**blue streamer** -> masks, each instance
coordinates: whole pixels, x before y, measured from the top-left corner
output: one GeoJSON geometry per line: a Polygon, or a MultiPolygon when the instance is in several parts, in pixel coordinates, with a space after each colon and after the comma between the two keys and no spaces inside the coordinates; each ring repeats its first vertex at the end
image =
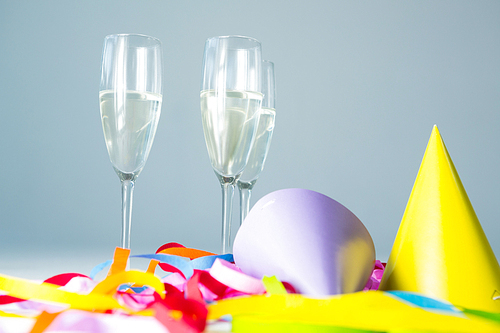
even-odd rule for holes
{"type": "Polygon", "coordinates": [[[182,257],[173,255],[163,254],[145,254],[143,255],[139,255],[129,256],[132,258],[141,258],[154,259],[160,261],[161,263],[165,263],[173,266],[180,270],[184,275],[187,281],[194,273],[193,267],[189,259],[182,257]]]}
{"type": "MultiPolygon", "coordinates": [[[[173,266],[179,269],[183,273],[187,280],[193,275],[194,269],[203,270],[211,268],[216,259],[221,259],[230,262],[234,262],[233,255],[231,254],[205,256],[194,259],[191,261],[184,257],[166,254],[143,254],[141,255],[133,255],[129,258],[138,258],[155,259],[159,261],[173,266]]],[[[89,277],[93,280],[96,275],[104,269],[112,264],[113,260],[107,260],[107,261],[97,265],[91,270],[89,277]]]]}
{"type": "Polygon", "coordinates": [[[113,261],[114,260],[107,260],[107,261],[97,265],[91,270],[89,277],[92,279],[94,279],[97,274],[105,268],[111,265],[113,261]]]}
{"type": "Polygon", "coordinates": [[[431,298],[425,296],[420,294],[402,291],[387,291],[387,293],[424,309],[431,310],[438,310],[446,312],[449,314],[450,311],[454,314],[462,313],[450,303],[446,303],[443,301],[431,298]]]}
{"type": "Polygon", "coordinates": [[[208,269],[212,267],[216,259],[220,259],[225,260],[229,262],[234,262],[233,255],[231,254],[222,254],[224,255],[219,255],[205,256],[194,259],[191,262],[193,268],[196,269],[201,270],[208,269]]]}

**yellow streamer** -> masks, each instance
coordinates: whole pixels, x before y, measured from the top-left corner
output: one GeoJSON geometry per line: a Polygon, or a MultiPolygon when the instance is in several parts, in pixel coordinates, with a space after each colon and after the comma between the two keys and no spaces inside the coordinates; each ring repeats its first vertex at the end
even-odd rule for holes
{"type": "MultiPolygon", "coordinates": [[[[240,315],[233,319],[232,324],[232,332],[241,333],[252,333],[256,332],[263,333],[375,333],[371,330],[365,330],[327,325],[309,324],[294,322],[281,322],[271,318],[265,318],[265,316],[250,316],[240,315]]],[[[411,333],[409,332],[403,332],[399,331],[396,333],[411,333]]],[[[413,333],[424,333],[422,332],[410,332],[413,333]]]]}
{"type": "Polygon", "coordinates": [[[165,290],[164,285],[159,278],[154,275],[153,274],[136,270],[128,270],[130,271],[125,271],[109,276],[94,287],[91,294],[114,294],[119,286],[123,284],[129,283],[137,285],[148,286],[152,288],[163,298],[165,297],[165,290]]]}
{"type": "Polygon", "coordinates": [[[5,312],[0,310],[0,317],[6,317],[23,318],[33,318],[33,316],[20,315],[7,312],[5,312]]]}
{"type": "Polygon", "coordinates": [[[286,288],[283,286],[282,282],[278,280],[276,276],[270,276],[272,277],[264,276],[262,280],[263,283],[265,287],[266,291],[269,295],[280,295],[287,294],[286,288]]]}
{"type": "Polygon", "coordinates": [[[295,332],[312,332],[311,326],[340,330],[352,329],[374,331],[407,331],[460,332],[466,333],[471,332],[500,332],[500,324],[480,317],[467,317],[463,315],[447,315],[429,311],[402,302],[382,292],[376,291],[370,291],[323,298],[309,298],[298,294],[276,295],[267,296],[262,295],[229,299],[220,301],[209,306],[209,319],[217,319],[224,315],[233,315],[233,332],[246,332],[243,322],[260,331],[261,324],[271,324],[275,331],[282,332],[277,328],[281,325],[288,325],[297,324],[295,332]]]}
{"type": "Polygon", "coordinates": [[[59,303],[74,309],[89,310],[126,309],[122,306],[112,297],[107,295],[103,295],[95,293],[86,295],[62,290],[57,286],[44,283],[40,284],[26,280],[7,276],[0,274],[0,289],[11,296],[34,301],[59,303]]]}

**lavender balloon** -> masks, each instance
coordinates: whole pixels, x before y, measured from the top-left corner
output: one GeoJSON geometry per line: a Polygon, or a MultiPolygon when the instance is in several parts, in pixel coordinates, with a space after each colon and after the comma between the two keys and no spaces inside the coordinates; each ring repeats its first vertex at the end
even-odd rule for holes
{"type": "Polygon", "coordinates": [[[361,291],[370,277],[375,261],[375,248],[371,237],[364,225],[352,212],[336,201],[320,193],[304,189],[284,189],[267,194],[255,204],[237,233],[233,249],[233,253],[236,265],[245,273],[258,278],[275,275],[278,279],[291,283],[300,293],[314,296],[329,295],[361,291]]]}

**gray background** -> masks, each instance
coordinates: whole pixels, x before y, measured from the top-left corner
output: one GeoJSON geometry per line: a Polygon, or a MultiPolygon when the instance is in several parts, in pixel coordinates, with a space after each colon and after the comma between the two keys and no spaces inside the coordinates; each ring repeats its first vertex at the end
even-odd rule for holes
{"type": "Polygon", "coordinates": [[[199,92],[204,41],[211,36],[234,34],[253,36],[263,43],[263,57],[275,62],[277,85],[277,125],[266,167],[255,188],[253,202],[267,193],[284,188],[299,187],[318,191],[339,201],[359,217],[374,238],[378,259],[387,260],[433,125],[437,124],[473,205],[496,255],[500,256],[499,190],[500,60],[500,1],[267,1],[5,1],[0,1],[0,92],[2,119],[0,154],[3,175],[0,187],[0,273],[17,273],[29,277],[69,270],[87,273],[93,265],[111,257],[114,247],[120,243],[120,184],[107,155],[99,116],[98,89],[103,38],[108,34],[133,32],[155,36],[162,41],[164,54],[164,101],[158,130],[147,165],[136,183],[133,214],[132,253],[153,253],[159,245],[171,241],[210,251],[220,250],[221,200],[219,184],[210,166],[203,135],[199,104],[199,92]]]}

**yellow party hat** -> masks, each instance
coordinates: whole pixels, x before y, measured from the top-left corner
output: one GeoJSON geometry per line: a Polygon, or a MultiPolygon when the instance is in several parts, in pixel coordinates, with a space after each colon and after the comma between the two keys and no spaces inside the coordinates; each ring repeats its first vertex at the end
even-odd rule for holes
{"type": "Polygon", "coordinates": [[[496,296],[500,291],[500,267],[477,217],[437,128],[434,127],[394,243],[380,287],[381,290],[401,290],[422,293],[429,296],[446,300],[458,306],[489,311],[500,312],[500,301],[496,296]]]}

